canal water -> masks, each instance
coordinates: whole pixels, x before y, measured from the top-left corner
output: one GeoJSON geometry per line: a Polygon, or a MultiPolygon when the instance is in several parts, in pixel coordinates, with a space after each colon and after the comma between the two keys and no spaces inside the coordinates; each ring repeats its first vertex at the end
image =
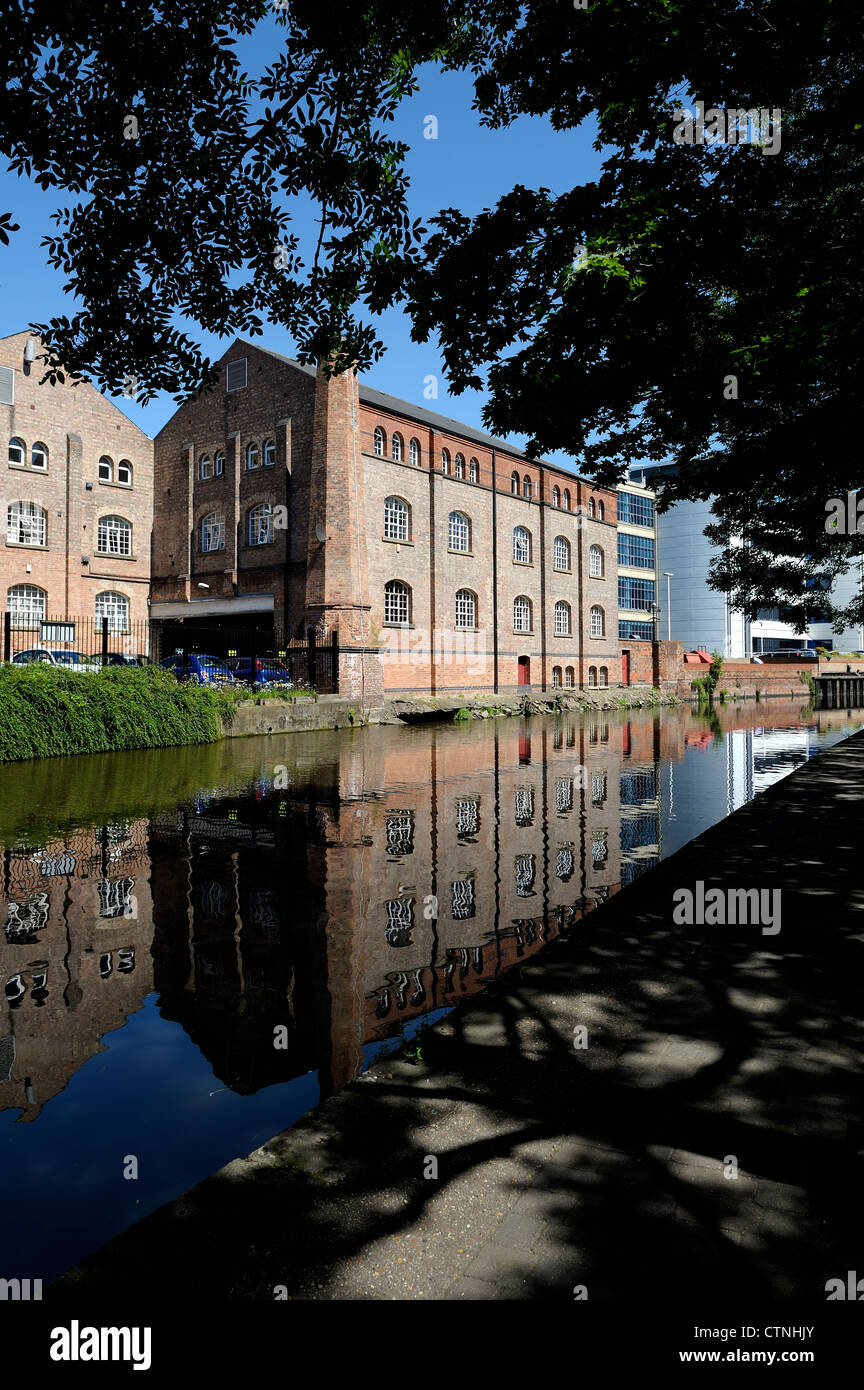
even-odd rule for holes
{"type": "Polygon", "coordinates": [[[591,932],[590,911],[617,893],[629,893],[650,867],[826,747],[864,726],[864,713],[773,702],[700,714],[687,709],[515,719],[228,740],[211,746],[36,762],[0,769],[2,876],[0,975],[6,992],[0,1016],[0,1180],[5,1197],[0,1234],[0,1276],[50,1279],[147,1213],[238,1155],[245,1155],[351,1080],[382,1053],[408,1047],[418,1031],[561,933],[591,932]]]}

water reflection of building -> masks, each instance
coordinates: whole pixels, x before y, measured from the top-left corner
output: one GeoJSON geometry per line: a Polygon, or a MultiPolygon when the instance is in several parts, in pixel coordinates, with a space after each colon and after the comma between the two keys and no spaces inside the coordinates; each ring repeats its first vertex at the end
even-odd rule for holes
{"type": "MultiPolygon", "coordinates": [[[[162,1016],[180,1024],[224,1085],[243,1095],[315,1070],[325,1094],[358,1074],[372,1045],[399,1036],[406,1024],[476,993],[498,974],[536,952],[683,842],[806,756],[815,736],[815,720],[776,706],[783,733],[762,730],[758,707],[719,711],[701,720],[684,709],[630,718],[612,713],[407,731],[371,728],[356,737],[324,736],[291,767],[290,790],[276,790],[271,774],[247,795],[199,797],[187,807],[152,820],[80,830],[43,848],[5,851],[0,966],[5,987],[5,1022],[0,1021],[0,1108],[20,1107],[30,1119],[155,987],[162,1016]]],[[[849,722],[849,711],[819,715],[819,724],[849,722]]]]}
{"type": "Polygon", "coordinates": [[[32,1120],[84,1062],[101,1050],[100,1039],[138,1009],[152,986],[149,950],[153,926],[148,870],[147,821],[141,820],[85,828],[41,848],[16,847],[2,852],[2,896],[0,900],[0,976],[5,990],[0,1015],[0,1109],[22,1108],[21,1120],[32,1120]]]}

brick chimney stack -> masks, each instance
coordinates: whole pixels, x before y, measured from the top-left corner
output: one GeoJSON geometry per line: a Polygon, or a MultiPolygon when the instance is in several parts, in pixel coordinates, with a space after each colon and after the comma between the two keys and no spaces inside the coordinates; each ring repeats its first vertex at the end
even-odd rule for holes
{"type": "Polygon", "coordinates": [[[305,611],[304,623],[326,633],[337,628],[340,646],[339,693],[369,703],[380,703],[383,691],[383,676],[378,651],[378,633],[371,630],[371,606],[367,566],[363,465],[359,426],[358,374],[352,368],[329,378],[320,364],[316,381],[312,441],[305,611]]]}

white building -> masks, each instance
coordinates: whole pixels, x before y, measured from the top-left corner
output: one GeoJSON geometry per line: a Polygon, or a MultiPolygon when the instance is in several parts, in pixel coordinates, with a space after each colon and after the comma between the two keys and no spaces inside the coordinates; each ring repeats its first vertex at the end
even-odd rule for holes
{"type": "MultiPolygon", "coordinates": [[[[811,623],[804,635],[780,620],[778,609],[762,609],[753,621],[732,606],[729,596],[708,586],[709,567],[716,549],[703,533],[713,519],[710,500],[680,503],[656,517],[657,553],[656,565],[659,637],[666,638],[671,628],[671,638],[682,642],[685,650],[704,649],[734,659],[771,651],[822,645],[841,651],[864,650],[864,629],[852,629],[837,636],[826,623],[811,623]]],[[[834,592],[839,603],[848,602],[861,582],[862,567],[858,566],[836,582],[834,592]]],[[[650,484],[663,473],[671,471],[669,465],[647,465],[632,472],[635,478],[650,484]]]]}

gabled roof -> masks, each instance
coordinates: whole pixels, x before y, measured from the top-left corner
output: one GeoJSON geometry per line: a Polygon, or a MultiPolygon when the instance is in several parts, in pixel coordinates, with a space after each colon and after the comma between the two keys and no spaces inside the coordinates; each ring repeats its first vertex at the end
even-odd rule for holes
{"type": "MultiPolygon", "coordinates": [[[[363,403],[388,412],[402,416],[435,429],[439,432],[458,436],[465,439],[558,472],[564,477],[586,482],[590,486],[590,482],[560,465],[551,463],[542,459],[528,460],[525,451],[516,445],[500,440],[455,419],[430,411],[423,407],[365,385],[361,380],[359,384],[359,398],[363,403]]],[[[316,376],[315,368],[302,364],[290,357],[246,340],[237,339],[236,344],[262,352],[312,377],[316,376]]]]}
{"type": "MultiPolygon", "coordinates": [[[[118,405],[114,399],[103,392],[85,377],[67,372],[67,383],[77,388],[82,387],[94,393],[111,408],[119,413],[125,421],[145,439],[152,442],[151,436],[118,405]]],[[[6,343],[18,338],[33,338],[35,342],[41,346],[41,339],[27,328],[14,333],[0,336],[0,344],[6,343]]],[[[41,359],[37,356],[37,362],[41,359]]]]}

